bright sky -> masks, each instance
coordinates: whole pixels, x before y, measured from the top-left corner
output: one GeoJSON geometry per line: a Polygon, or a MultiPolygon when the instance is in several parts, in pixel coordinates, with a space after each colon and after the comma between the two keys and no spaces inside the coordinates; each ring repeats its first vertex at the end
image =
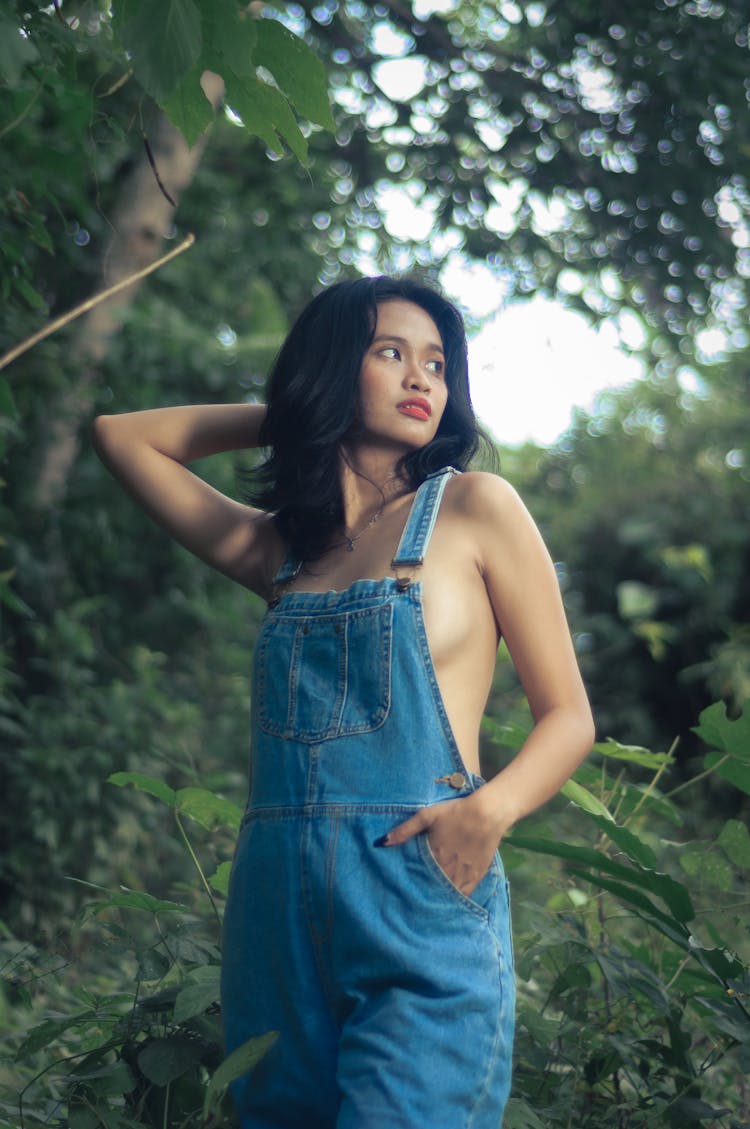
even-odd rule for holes
{"type": "Polygon", "coordinates": [[[592,410],[597,394],[606,388],[623,386],[639,378],[643,371],[640,362],[621,351],[613,325],[605,325],[597,331],[582,316],[553,301],[538,297],[508,305],[470,340],[469,351],[472,400],[478,415],[499,441],[513,446],[529,439],[544,446],[553,443],[570,425],[574,406],[592,410]]]}
{"type": "MultiPolygon", "coordinates": [[[[552,443],[569,427],[574,406],[591,409],[598,393],[604,389],[626,385],[643,375],[642,364],[622,348],[614,324],[606,324],[595,330],[583,316],[554,301],[538,297],[503,305],[503,282],[481,263],[469,263],[457,248],[449,256],[440,280],[447,295],[484,324],[469,342],[471,393],[478,416],[500,442],[514,446],[530,440],[544,446],[552,443]]],[[[428,239],[432,225],[432,209],[410,199],[408,189],[393,187],[379,193],[386,228],[394,238],[428,239]]],[[[359,264],[364,273],[378,273],[377,263],[368,261],[369,241],[366,235],[361,242],[363,253],[359,264]]],[[[634,316],[625,328],[636,343],[641,331],[634,316]]]]}

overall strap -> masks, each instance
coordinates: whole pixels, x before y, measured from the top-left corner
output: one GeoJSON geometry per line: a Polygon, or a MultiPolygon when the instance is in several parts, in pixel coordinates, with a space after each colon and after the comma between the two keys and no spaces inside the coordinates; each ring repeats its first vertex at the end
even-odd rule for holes
{"type": "Polygon", "coordinates": [[[396,566],[422,566],[434,527],[444,490],[450,477],[462,473],[449,465],[428,476],[420,486],[416,494],[409,517],[392,564],[396,566]]]}
{"type": "Polygon", "coordinates": [[[284,584],[295,578],[301,569],[302,563],[295,555],[290,552],[285,559],[280,568],[273,578],[272,583],[273,586],[284,584]]]}

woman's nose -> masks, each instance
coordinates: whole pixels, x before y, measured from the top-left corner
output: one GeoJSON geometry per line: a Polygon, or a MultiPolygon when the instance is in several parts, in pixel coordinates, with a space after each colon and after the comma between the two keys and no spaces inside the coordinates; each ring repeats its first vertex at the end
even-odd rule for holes
{"type": "Polygon", "coordinates": [[[410,388],[417,388],[428,391],[431,387],[431,382],[429,376],[416,362],[412,362],[409,367],[406,374],[406,382],[410,388]]]}

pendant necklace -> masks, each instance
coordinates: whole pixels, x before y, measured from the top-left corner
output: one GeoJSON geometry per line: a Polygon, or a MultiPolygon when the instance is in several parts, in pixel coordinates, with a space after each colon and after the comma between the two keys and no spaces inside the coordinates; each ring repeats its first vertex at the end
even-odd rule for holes
{"type": "Polygon", "coordinates": [[[364,527],[357,533],[350,538],[345,532],[344,536],[347,552],[353,552],[356,546],[356,543],[370,527],[376,523],[382,514],[386,501],[385,496],[379,507],[371,517],[364,527]]]}

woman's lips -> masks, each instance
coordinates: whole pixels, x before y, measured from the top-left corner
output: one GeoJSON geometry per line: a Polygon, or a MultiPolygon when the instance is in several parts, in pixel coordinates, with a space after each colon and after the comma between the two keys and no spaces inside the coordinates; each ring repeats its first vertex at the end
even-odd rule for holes
{"type": "Polygon", "coordinates": [[[431,414],[431,410],[429,404],[418,401],[405,401],[398,405],[398,409],[401,413],[420,420],[425,421],[429,420],[431,414]]]}

